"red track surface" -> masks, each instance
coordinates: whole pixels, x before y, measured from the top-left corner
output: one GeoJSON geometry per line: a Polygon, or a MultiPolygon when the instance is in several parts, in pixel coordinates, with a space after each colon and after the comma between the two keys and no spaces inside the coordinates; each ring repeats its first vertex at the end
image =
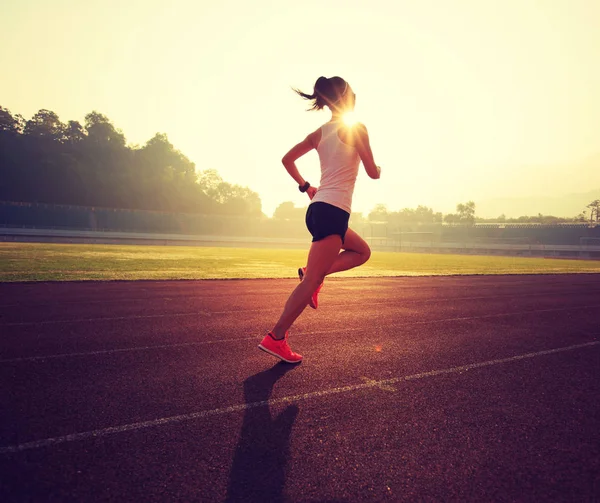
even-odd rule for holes
{"type": "Polygon", "coordinates": [[[0,501],[450,501],[592,501],[600,499],[600,276],[588,275],[554,276],[464,277],[329,280],[321,293],[319,311],[307,309],[290,334],[292,346],[306,358],[298,367],[281,364],[256,348],[261,337],[270,329],[295,282],[291,280],[13,284],[0,284],[0,501]]]}

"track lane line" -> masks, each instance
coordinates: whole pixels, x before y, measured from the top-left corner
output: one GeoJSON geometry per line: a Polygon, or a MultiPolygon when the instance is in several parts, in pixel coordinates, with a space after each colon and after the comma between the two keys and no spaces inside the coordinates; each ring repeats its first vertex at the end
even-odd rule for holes
{"type": "MultiPolygon", "coordinates": [[[[200,302],[215,299],[229,298],[231,293],[219,293],[211,295],[201,295],[197,296],[184,294],[157,296],[125,298],[121,299],[70,300],[46,302],[42,301],[38,301],[27,304],[23,302],[0,304],[0,309],[14,307],[21,307],[29,309],[37,307],[58,306],[69,306],[91,304],[138,303],[156,301],[165,301],[194,300],[200,302]]],[[[481,299],[511,297],[520,298],[525,296],[515,296],[508,293],[494,296],[458,297],[455,300],[477,300],[481,299]]],[[[581,289],[575,290],[539,293],[533,293],[527,296],[556,295],[565,295],[573,293],[580,293],[581,289]]],[[[284,295],[290,291],[286,290],[282,292],[271,291],[263,293],[262,295],[284,295]]],[[[343,285],[334,285],[343,290],[352,290],[357,286],[343,285]]],[[[398,286],[391,285],[384,288],[394,291],[390,293],[397,293],[398,286]]],[[[239,296],[254,296],[255,292],[249,291],[237,295],[239,296]]],[[[408,288],[402,287],[403,290],[422,290],[422,287],[414,287],[408,288]]],[[[557,283],[556,286],[562,287],[564,286],[573,288],[571,284],[557,283]]],[[[586,293],[600,293],[600,290],[586,290],[586,293]]],[[[410,302],[428,301],[428,299],[415,299],[410,302]]],[[[478,285],[476,288],[484,289],[483,285],[478,285]]],[[[445,285],[444,289],[451,289],[445,285]]],[[[595,286],[597,283],[589,283],[595,286]]],[[[528,285],[531,283],[523,283],[528,285]]]]}
{"type": "Polygon", "coordinates": [[[160,349],[173,349],[206,345],[228,342],[243,342],[251,340],[259,340],[257,335],[252,337],[218,340],[192,342],[138,347],[125,348],[121,348],[74,353],[66,353],[40,356],[26,357],[20,357],[9,359],[4,359],[0,360],[0,364],[6,363],[36,362],[51,359],[57,359],[73,357],[83,357],[119,353],[160,349]]]}
{"type": "MultiPolygon", "coordinates": [[[[345,290],[353,288],[348,283],[357,279],[356,283],[371,280],[385,280],[385,288],[395,289],[399,286],[393,283],[397,281],[417,279],[435,279],[445,282],[435,286],[451,289],[453,285],[448,285],[446,280],[457,280],[474,279],[478,282],[483,282],[487,279],[495,279],[499,278],[518,281],[505,281],[493,287],[508,288],[525,285],[530,286],[539,286],[539,277],[548,280],[543,286],[553,287],[572,287],[570,283],[563,281],[565,276],[576,276],[579,282],[577,286],[596,286],[597,280],[591,276],[597,276],[599,273],[589,272],[587,273],[510,274],[500,274],[480,275],[476,274],[407,276],[375,276],[333,277],[328,280],[335,284],[340,283],[339,287],[345,290]],[[590,281],[583,281],[589,276],[590,281]]],[[[146,297],[134,297],[112,300],[93,300],[59,301],[51,302],[52,305],[79,304],[113,302],[147,301],[174,298],[167,294],[160,294],[153,297],[154,289],[146,286],[142,289],[151,293],[146,297]]],[[[191,295],[179,294],[178,297],[193,298],[217,298],[230,296],[226,293],[213,294],[195,297],[191,295]]],[[[233,280],[224,279],[198,280],[188,280],[192,282],[202,283],[206,281],[214,282],[237,281],[256,281],[256,279],[246,279],[241,278],[233,280]]],[[[263,278],[258,281],[297,281],[297,276],[291,276],[287,278],[263,278]]],[[[0,309],[4,307],[19,307],[25,305],[21,302],[0,304],[0,309]]],[[[411,291],[424,288],[422,286],[402,285],[402,289],[411,291]]],[[[34,302],[27,307],[45,306],[49,303],[42,301],[34,302]]],[[[476,284],[473,288],[489,288],[488,284],[476,284]]],[[[12,283],[5,283],[0,286],[11,290],[12,283]]],[[[27,282],[27,286],[38,285],[45,282],[27,282]]],[[[155,280],[154,283],[166,283],[170,280],[155,280]]],[[[246,291],[243,295],[254,295],[253,291],[246,291]]],[[[69,282],[59,282],[61,287],[69,282]]],[[[135,279],[124,283],[136,283],[135,279]]],[[[137,283],[146,283],[147,280],[141,280],[137,283]]],[[[96,282],[104,285],[110,282],[96,282]]],[[[173,283],[180,283],[176,279],[173,283]]]]}
{"type": "MultiPolygon", "coordinates": [[[[81,323],[111,321],[162,318],[176,317],[199,316],[210,317],[214,315],[222,315],[224,314],[281,311],[281,306],[271,308],[243,309],[220,311],[210,311],[204,310],[191,312],[164,314],[105,317],[89,318],[66,320],[54,320],[23,322],[18,322],[0,323],[0,327],[27,326],[81,323]]],[[[445,299],[429,299],[406,301],[406,304],[441,302],[446,301],[450,302],[464,300],[494,299],[503,298],[496,296],[489,296],[487,297],[473,297],[445,299]]],[[[350,307],[354,305],[363,307],[364,303],[349,303],[338,303],[328,304],[329,308],[339,306],[350,307]]],[[[529,298],[537,296],[551,296],[553,295],[544,293],[519,296],[505,296],[508,298],[520,299],[521,298],[529,298]]],[[[369,305],[389,305],[391,301],[369,302],[369,305]]],[[[589,297],[589,292],[581,292],[582,296],[589,297]]],[[[555,295],[565,295],[562,293],[555,295]]]]}
{"type": "MultiPolygon", "coordinates": [[[[224,339],[219,340],[172,344],[126,348],[121,348],[74,353],[67,353],[41,356],[21,357],[0,360],[0,364],[4,364],[28,362],[40,362],[45,360],[75,357],[82,357],[127,352],[152,350],[157,349],[168,349],[182,347],[189,347],[220,343],[230,343],[243,342],[251,340],[259,340],[263,335],[252,336],[252,337],[224,339]]],[[[467,321],[481,319],[524,315],[551,312],[559,312],[571,310],[584,309],[599,308],[600,305],[592,305],[588,306],[576,306],[554,309],[535,310],[506,313],[501,313],[468,317],[459,317],[436,320],[411,321],[388,325],[389,328],[397,328],[412,325],[425,325],[458,321],[467,321]]],[[[329,329],[331,330],[311,331],[307,333],[300,332],[296,335],[303,336],[318,335],[334,333],[339,333],[341,329],[329,329]]],[[[346,332],[353,332],[366,330],[363,328],[355,328],[349,327],[342,330],[346,332]]]]}
{"type": "Polygon", "coordinates": [[[333,388],[262,401],[240,404],[209,410],[139,422],[76,433],[13,445],[0,446],[0,454],[16,453],[28,450],[42,448],[65,443],[100,438],[114,434],[194,420],[211,416],[227,414],[259,407],[299,401],[326,396],[385,386],[390,386],[398,383],[443,375],[458,373],[480,368],[488,367],[532,358],[600,345],[600,341],[596,340],[590,342],[553,349],[527,353],[505,358],[483,361],[442,369],[428,371],[411,375],[381,380],[371,380],[357,384],[333,388]]]}

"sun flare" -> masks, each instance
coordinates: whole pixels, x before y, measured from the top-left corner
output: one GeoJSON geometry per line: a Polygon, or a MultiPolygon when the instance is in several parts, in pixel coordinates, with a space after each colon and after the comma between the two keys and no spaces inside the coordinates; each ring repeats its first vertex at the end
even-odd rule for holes
{"type": "Polygon", "coordinates": [[[351,111],[346,113],[345,113],[342,118],[343,122],[348,126],[352,126],[358,122],[355,112],[351,111]]]}

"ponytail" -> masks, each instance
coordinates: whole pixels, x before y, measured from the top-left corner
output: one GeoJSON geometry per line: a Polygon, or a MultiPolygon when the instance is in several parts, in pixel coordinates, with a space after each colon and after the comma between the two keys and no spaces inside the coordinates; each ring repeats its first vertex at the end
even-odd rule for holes
{"type": "Polygon", "coordinates": [[[348,83],[340,77],[327,78],[321,75],[314,84],[314,89],[311,95],[304,93],[297,89],[292,89],[304,99],[314,101],[309,109],[310,110],[322,110],[325,106],[334,107],[337,103],[344,95],[348,87],[348,83]]]}

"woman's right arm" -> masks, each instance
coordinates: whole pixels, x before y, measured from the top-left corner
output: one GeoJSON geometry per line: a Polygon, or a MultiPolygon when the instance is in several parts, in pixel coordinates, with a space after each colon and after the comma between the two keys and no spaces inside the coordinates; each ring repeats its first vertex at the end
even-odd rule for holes
{"type": "Polygon", "coordinates": [[[365,125],[360,123],[356,125],[356,132],[357,134],[355,146],[365,169],[369,177],[373,179],[379,179],[381,170],[375,163],[369,140],[368,132],[365,125]]]}

